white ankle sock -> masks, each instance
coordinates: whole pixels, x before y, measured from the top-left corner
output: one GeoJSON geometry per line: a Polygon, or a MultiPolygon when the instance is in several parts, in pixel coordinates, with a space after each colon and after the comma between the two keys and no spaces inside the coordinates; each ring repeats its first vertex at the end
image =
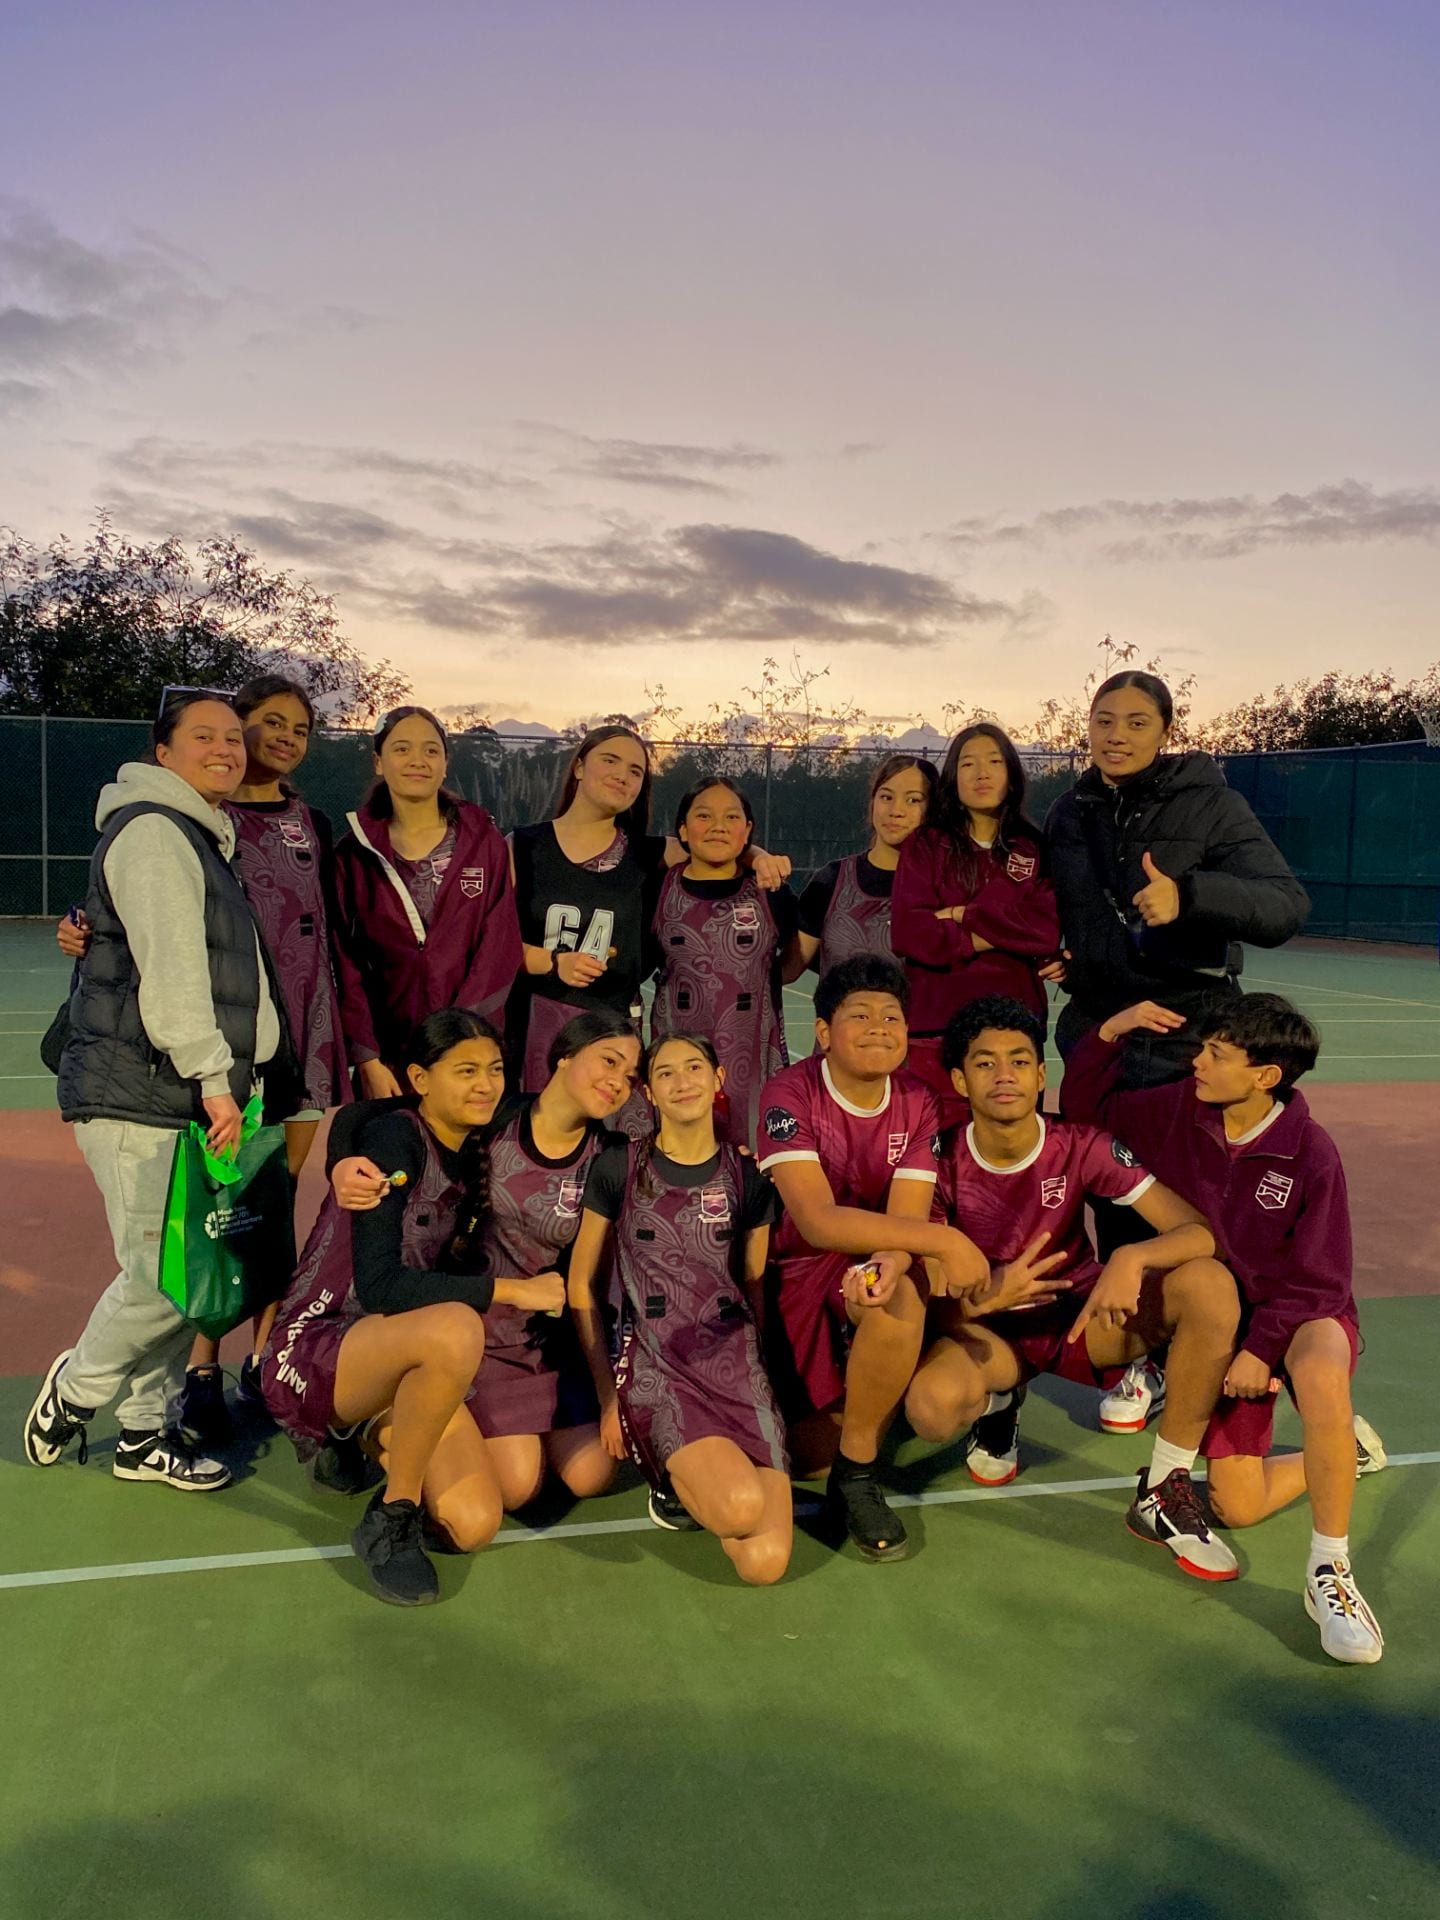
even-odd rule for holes
{"type": "Polygon", "coordinates": [[[1186,1450],[1178,1447],[1157,1436],[1146,1480],[1147,1491],[1157,1486],[1174,1471],[1179,1470],[1188,1473],[1193,1467],[1198,1449],[1186,1450]]]}
{"type": "Polygon", "coordinates": [[[1317,1531],[1312,1530],[1307,1571],[1307,1575],[1312,1575],[1321,1565],[1332,1565],[1338,1561],[1349,1561],[1349,1536],[1336,1537],[1326,1536],[1317,1531]]]}
{"type": "Polygon", "coordinates": [[[998,1392],[992,1392],[988,1395],[987,1402],[981,1417],[1007,1410],[1013,1402],[1014,1394],[1012,1390],[1003,1390],[998,1392]]]}

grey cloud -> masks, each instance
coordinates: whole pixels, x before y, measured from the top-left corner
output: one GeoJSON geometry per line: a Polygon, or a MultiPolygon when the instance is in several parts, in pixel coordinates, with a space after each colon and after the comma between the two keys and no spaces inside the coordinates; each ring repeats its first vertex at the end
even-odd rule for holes
{"type": "Polygon", "coordinates": [[[531,479],[472,463],[450,459],[421,459],[373,446],[350,447],[290,442],[249,442],[238,446],[220,447],[149,436],[103,457],[104,471],[151,486],[229,490],[235,478],[250,478],[260,485],[282,469],[342,475],[359,474],[380,479],[392,487],[401,487],[443,511],[474,518],[476,497],[510,492],[530,495],[543,491],[531,479]]]}
{"type": "Polygon", "coordinates": [[[1113,499],[1043,512],[1024,522],[1010,523],[974,518],[955,523],[944,538],[959,551],[972,552],[982,547],[1011,544],[1033,547],[1108,532],[1118,536],[1101,542],[1099,552],[1117,564],[1177,557],[1210,560],[1234,558],[1269,549],[1310,545],[1341,545],[1383,540],[1437,540],[1440,536],[1440,488],[1430,486],[1384,490],[1351,478],[1303,493],[1287,492],[1266,500],[1250,494],[1148,501],[1113,499]]]}
{"type": "Polygon", "coordinates": [[[780,464],[780,455],[735,442],[728,446],[642,441],[609,437],[594,437],[546,422],[517,422],[524,431],[537,433],[568,448],[571,457],[558,468],[559,472],[682,493],[732,497],[735,490],[708,476],[719,473],[731,475],[765,469],[780,464]]]}
{"type": "Polygon", "coordinates": [[[0,369],[32,376],[43,389],[90,375],[112,376],[162,352],[182,329],[212,316],[218,304],[204,283],[203,269],[151,235],[138,235],[125,245],[107,249],[89,246],[61,232],[45,215],[17,201],[0,201],[0,369]]]}

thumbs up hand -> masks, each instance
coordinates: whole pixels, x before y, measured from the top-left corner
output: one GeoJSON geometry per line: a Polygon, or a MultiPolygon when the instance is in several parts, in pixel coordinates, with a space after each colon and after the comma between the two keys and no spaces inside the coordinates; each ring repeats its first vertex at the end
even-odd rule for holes
{"type": "Polygon", "coordinates": [[[1142,866],[1149,882],[1133,895],[1133,903],[1145,924],[1150,927],[1164,926],[1176,920],[1180,912],[1180,894],[1177,882],[1162,872],[1155,863],[1148,850],[1142,855],[1142,866]]]}

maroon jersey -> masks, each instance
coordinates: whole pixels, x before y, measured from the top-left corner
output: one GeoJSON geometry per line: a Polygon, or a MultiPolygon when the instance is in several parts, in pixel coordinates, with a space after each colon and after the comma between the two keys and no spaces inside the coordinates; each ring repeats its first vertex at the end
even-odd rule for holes
{"type": "Polygon", "coordinates": [[[711,1039],[726,1074],[727,1133],[734,1142],[747,1144],[754,1139],[760,1092],[767,1078],[788,1061],[776,963],[781,940],[771,903],[752,875],[744,874],[734,888],[723,893],[698,894],[679,868],[672,868],[662,886],[653,927],[661,965],[652,1012],[652,1038],[690,1030],[711,1039]]]}
{"type": "Polygon", "coordinates": [[[1130,1150],[1097,1128],[1037,1117],[1040,1138],[1032,1152],[1016,1164],[1001,1168],[983,1160],[976,1145],[973,1124],[945,1136],[935,1202],[939,1218],[968,1235],[995,1268],[1013,1260],[1042,1232],[1050,1234],[1044,1255],[1066,1254],[1066,1266],[1055,1269],[1055,1277],[1072,1283],[1066,1300],[1081,1298],[1100,1272],[1083,1220],[1087,1198],[1101,1198],[1130,1206],[1154,1184],[1154,1177],[1141,1167],[1130,1150]]]}
{"type": "MultiPolygon", "coordinates": [[[[528,1102],[501,1126],[488,1145],[490,1211],[482,1230],[486,1258],[497,1278],[531,1278],[549,1271],[565,1272],[579,1225],[588,1170],[608,1138],[598,1123],[586,1131],[577,1149],[560,1161],[545,1159],[535,1146],[530,1122],[531,1106],[528,1102]]],[[[485,1354],[467,1403],[483,1435],[541,1434],[599,1419],[592,1383],[569,1314],[557,1319],[499,1302],[485,1312],[485,1354]]]]}
{"type": "Polygon", "coordinates": [[[820,931],[821,944],[813,968],[820,978],[832,967],[859,954],[874,954],[889,959],[895,958],[891,944],[891,911],[894,874],[872,866],[862,855],[845,856],[835,864],[833,884],[820,931]],[[881,893],[871,892],[862,882],[862,860],[866,873],[889,883],[881,893]]]}
{"type": "Polygon", "coordinates": [[[292,793],[279,803],[226,803],[237,830],[234,864],[276,970],[302,1080],[302,1106],[323,1111],[348,1099],[336,988],[332,966],[326,896],[329,835],[306,804],[292,793]]]}
{"type": "Polygon", "coordinates": [[[744,1285],[745,1235],[773,1218],[776,1200],[753,1164],[728,1144],[701,1167],[682,1167],[654,1149],[628,1143],[612,1147],[594,1163],[585,1204],[612,1222],[621,1298],[622,1332],[616,1386],[622,1421],[634,1457],[649,1478],[657,1480],[673,1452],[698,1439],[715,1436],[731,1439],[758,1466],[787,1470],[783,1423],[762,1363],[758,1331],[744,1285]]]}
{"type": "MultiPolygon", "coordinates": [[[[316,1450],[332,1420],[336,1363],[344,1335],[364,1311],[356,1295],[353,1226],[356,1215],[341,1208],[330,1188],[278,1312],[262,1362],[262,1388],[269,1411],[291,1437],[303,1460],[316,1450]]],[[[423,1144],[424,1158],[420,1175],[405,1190],[400,1257],[405,1267],[428,1271],[438,1268],[455,1234],[465,1198],[465,1187],[445,1165],[432,1135],[416,1115],[408,1114],[423,1144]]]]}

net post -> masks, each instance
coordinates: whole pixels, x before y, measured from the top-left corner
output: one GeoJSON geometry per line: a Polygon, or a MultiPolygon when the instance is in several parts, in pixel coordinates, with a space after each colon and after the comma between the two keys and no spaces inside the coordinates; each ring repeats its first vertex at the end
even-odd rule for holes
{"type": "Polygon", "coordinates": [[[48,715],[42,712],[40,718],[39,785],[41,872],[41,914],[46,919],[50,918],[49,869],[48,768],[48,715]]]}

